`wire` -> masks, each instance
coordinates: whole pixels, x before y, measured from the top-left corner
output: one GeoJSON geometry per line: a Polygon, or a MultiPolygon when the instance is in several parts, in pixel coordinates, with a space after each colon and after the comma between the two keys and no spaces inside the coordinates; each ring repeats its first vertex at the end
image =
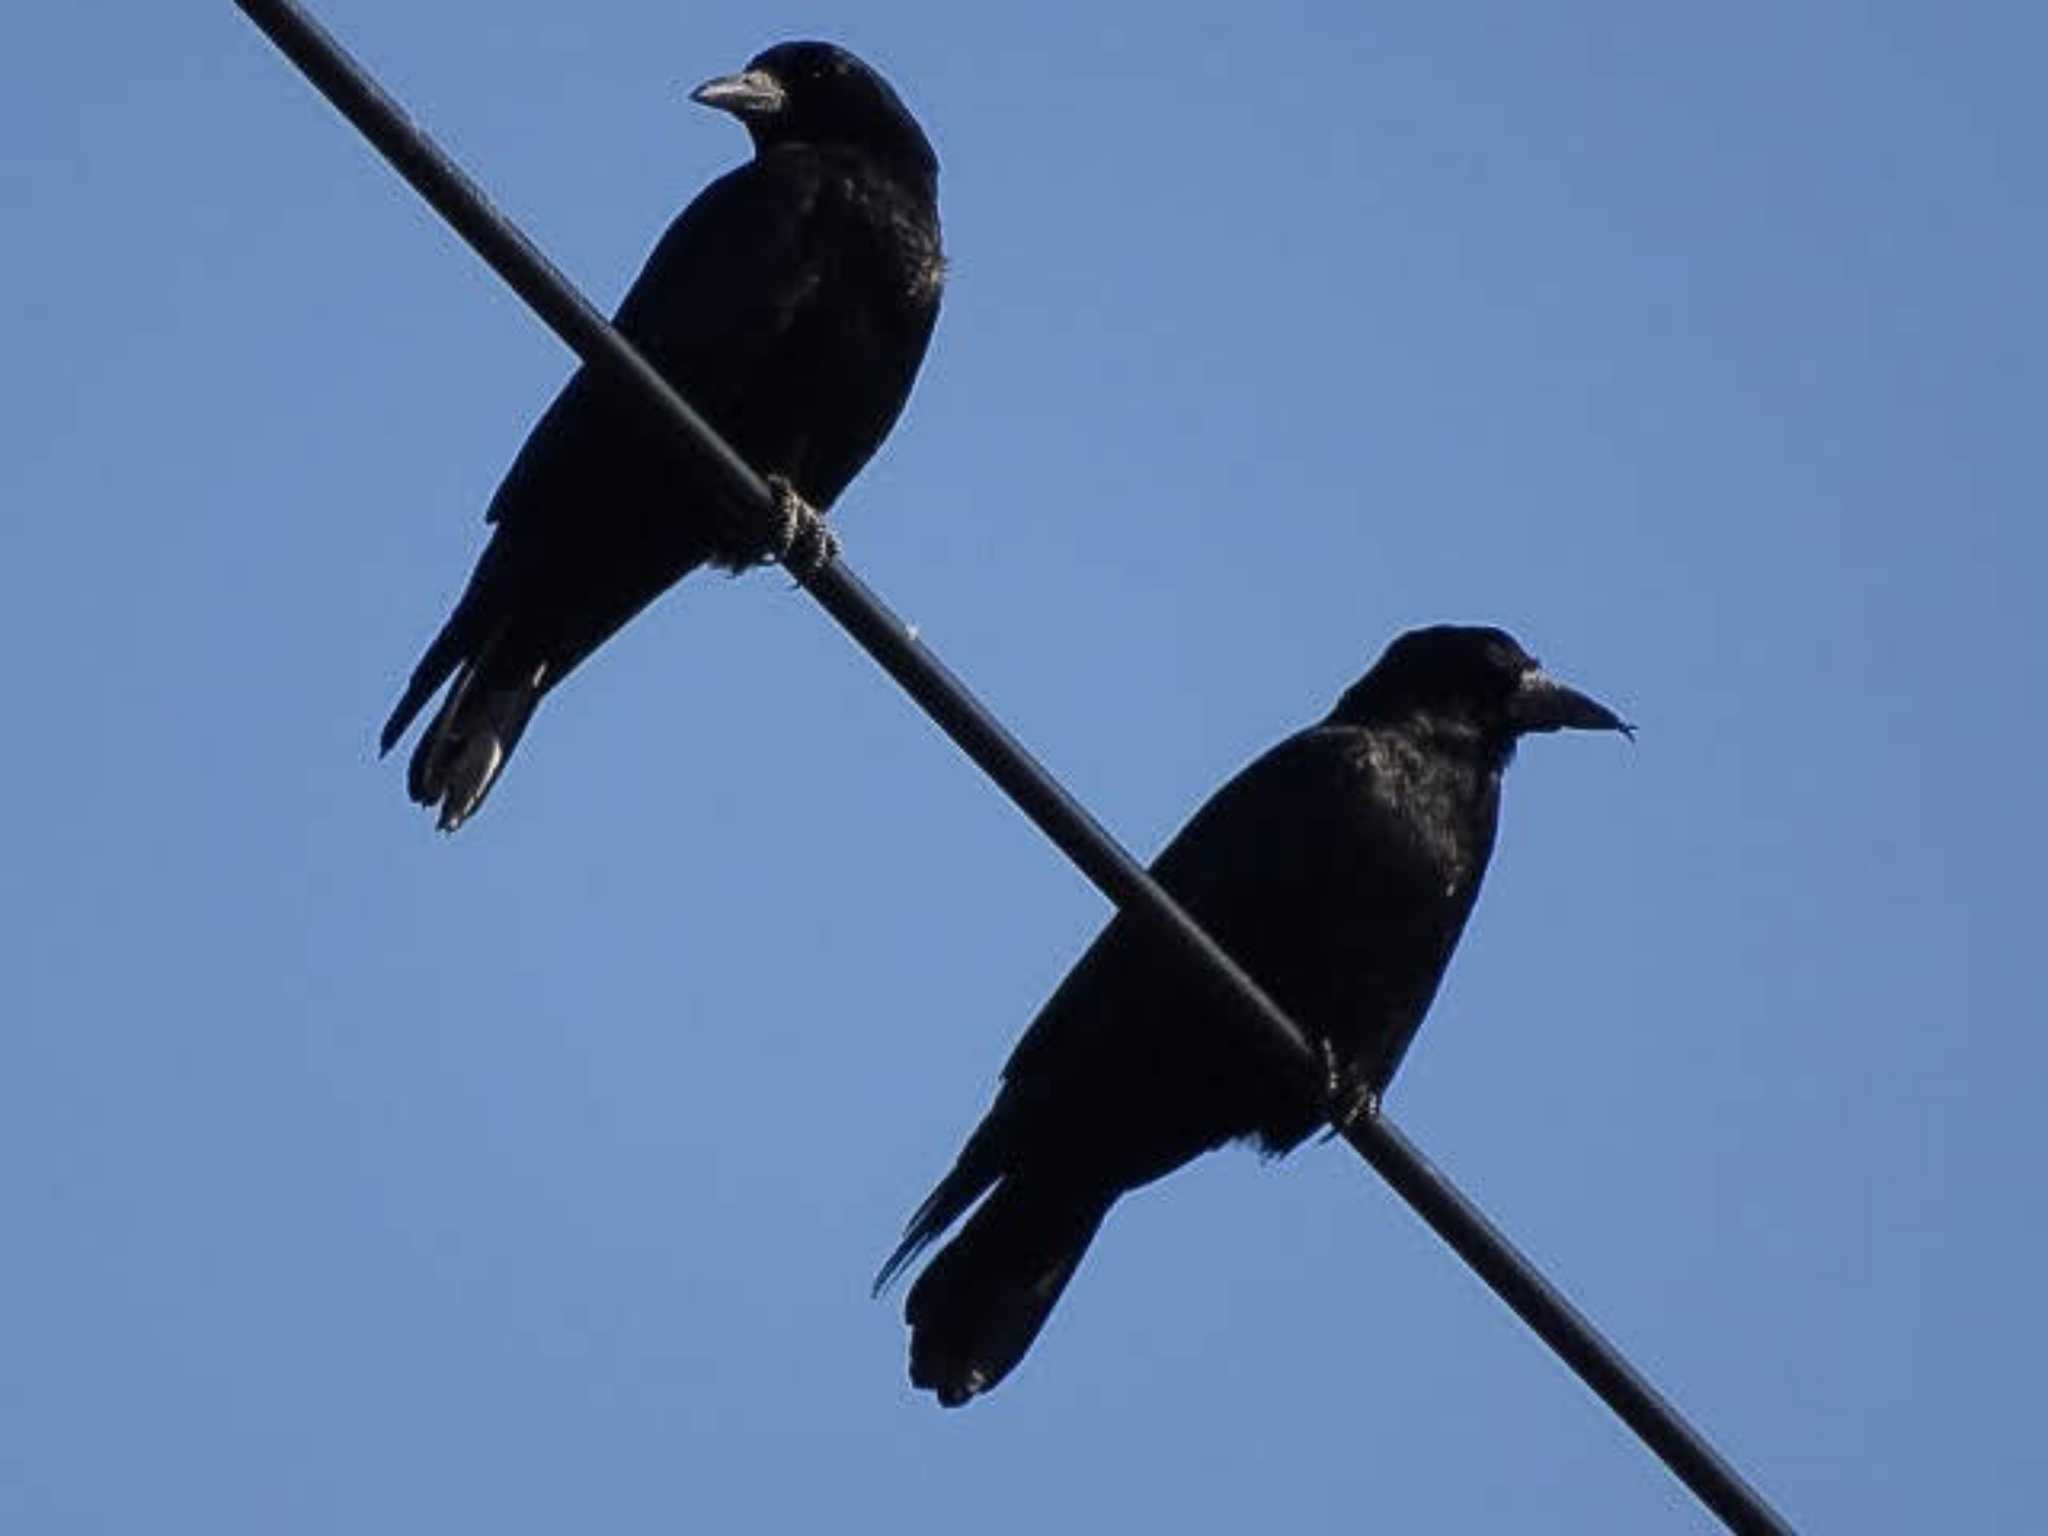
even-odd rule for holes
{"type": "MultiPolygon", "coordinates": [[[[294,0],[234,0],[245,14],[619,397],[689,442],[730,495],[766,529],[775,515],[768,485],[611,325],[343,48],[294,0]]],[[[1290,1019],[839,558],[801,580],[806,589],[1116,906],[1158,930],[1243,1018],[1274,1059],[1321,1097],[1326,1085],[1320,1055],[1290,1019]]],[[[1343,1130],[1345,1138],[1415,1210],[1732,1531],[1788,1534],[1792,1529],[1746,1481],[1383,1115],[1363,1115],[1343,1130]]]]}

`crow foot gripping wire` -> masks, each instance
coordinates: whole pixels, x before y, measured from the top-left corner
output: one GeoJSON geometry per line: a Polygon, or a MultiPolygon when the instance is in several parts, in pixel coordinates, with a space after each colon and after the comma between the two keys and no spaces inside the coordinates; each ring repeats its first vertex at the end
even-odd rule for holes
{"type": "Polygon", "coordinates": [[[774,498],[775,520],[764,550],[764,559],[783,566],[800,580],[807,581],[840,555],[840,545],[820,514],[799,495],[785,476],[771,475],[766,478],[774,498]]]}
{"type": "Polygon", "coordinates": [[[1322,1140],[1344,1136],[1362,1120],[1377,1118],[1381,1111],[1381,1090],[1370,1084],[1353,1080],[1340,1064],[1329,1040],[1318,1041],[1325,1071],[1325,1087],[1329,1116],[1329,1128],[1322,1140]]]}

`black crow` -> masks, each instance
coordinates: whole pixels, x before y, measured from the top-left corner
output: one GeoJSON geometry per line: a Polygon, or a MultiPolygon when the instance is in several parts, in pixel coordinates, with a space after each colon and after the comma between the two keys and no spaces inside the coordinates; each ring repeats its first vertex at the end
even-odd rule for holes
{"type": "MultiPolygon", "coordinates": [[[[754,158],[708,186],[670,226],[618,310],[615,325],[778,492],[799,557],[815,559],[828,546],[807,508],[826,509],[877,448],[904,405],[936,320],[943,278],[934,153],[918,124],[883,78],[843,49],[821,42],[790,42],[765,50],[738,74],[705,82],[691,99],[737,116],[753,138],[754,158]]],[[[494,531],[453,613],[425,652],[379,739],[387,753],[438,687],[454,679],[411,759],[408,790],[451,831],[480,807],[543,695],[657,595],[702,563],[735,568],[793,554],[744,539],[686,452],[583,370],[574,375],[533,429],[486,513],[494,531]]]]}
{"type": "Polygon", "coordinates": [[[967,1224],[925,1269],[907,1296],[911,1380],[953,1407],[998,1384],[1028,1350],[1114,1201],[1210,1149],[1247,1137],[1277,1156],[1327,1121],[1372,1112],[1422,1021],[1478,894],[1495,840],[1502,775],[1522,735],[1564,728],[1629,730],[1608,708],[1554,681],[1502,630],[1441,626],[1403,634],[1321,722],[1265,753],[1208,801],[1154,863],[1154,876],[1307,1033],[1325,1059],[1327,1096],[1278,1069],[1242,1020],[1144,925],[1120,915],[1098,937],[1044,1007],[1008,1061],[997,1098],[946,1176],[916,1212],[876,1282],[877,1293],[980,1200],[967,1224]]]}

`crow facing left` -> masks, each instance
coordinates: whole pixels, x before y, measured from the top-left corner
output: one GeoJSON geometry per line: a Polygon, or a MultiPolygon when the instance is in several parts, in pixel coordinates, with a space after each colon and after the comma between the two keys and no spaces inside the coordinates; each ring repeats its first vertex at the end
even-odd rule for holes
{"type": "Polygon", "coordinates": [[[1201,976],[1130,916],[1113,919],[1047,1002],[1007,1063],[998,1096],[947,1174],[919,1208],[876,1282],[877,1291],[965,1215],[965,1226],[922,1272],[907,1298],[912,1381],[953,1407],[998,1384],[1031,1346],[1115,1200],[1209,1150],[1242,1137],[1282,1153],[1333,1116],[1372,1113],[1426,1013],[1475,901],[1495,843],[1502,775],[1523,735],[1564,729],[1628,731],[1612,710],[1548,677],[1511,637],[1497,629],[1439,626],[1400,636],[1322,722],[1289,738],[1249,766],[1206,803],[1154,863],[1154,876],[1308,1034],[1326,1059],[1327,1092],[1319,1097],[1283,1071],[1201,976]]]}
{"type": "MultiPolygon", "coordinates": [[[[736,116],[752,137],[754,158],[709,185],[671,225],[618,309],[615,325],[775,489],[785,505],[826,510],[885,438],[905,403],[935,324],[943,280],[935,153],[912,115],[881,76],[845,50],[815,41],[770,47],[739,73],[704,83],[691,99],[736,116]]],[[[410,760],[408,791],[450,832],[478,810],[545,694],[652,599],[701,564],[734,568],[793,554],[744,537],[685,450],[579,368],[533,429],[486,512],[494,531],[456,607],[417,665],[379,740],[387,753],[439,687],[449,688],[410,760]]]]}

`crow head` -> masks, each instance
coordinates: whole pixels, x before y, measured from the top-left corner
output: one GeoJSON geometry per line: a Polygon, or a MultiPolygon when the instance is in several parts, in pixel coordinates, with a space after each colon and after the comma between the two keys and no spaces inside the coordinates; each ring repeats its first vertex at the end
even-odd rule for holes
{"type": "Polygon", "coordinates": [[[1566,729],[1610,730],[1633,736],[1633,728],[1607,707],[1550,677],[1513,637],[1498,628],[1442,625],[1408,631],[1391,643],[1371,670],[1342,697],[1330,719],[1339,724],[1416,727],[1432,735],[1466,739],[1504,757],[1522,735],[1566,729]]]}
{"type": "Polygon", "coordinates": [[[791,142],[852,148],[890,166],[928,180],[936,177],[938,160],[917,122],[885,79],[856,57],[838,46],[812,40],[778,44],[757,55],[741,72],[707,81],[690,94],[693,101],[730,113],[747,128],[758,153],[791,142]]]}

